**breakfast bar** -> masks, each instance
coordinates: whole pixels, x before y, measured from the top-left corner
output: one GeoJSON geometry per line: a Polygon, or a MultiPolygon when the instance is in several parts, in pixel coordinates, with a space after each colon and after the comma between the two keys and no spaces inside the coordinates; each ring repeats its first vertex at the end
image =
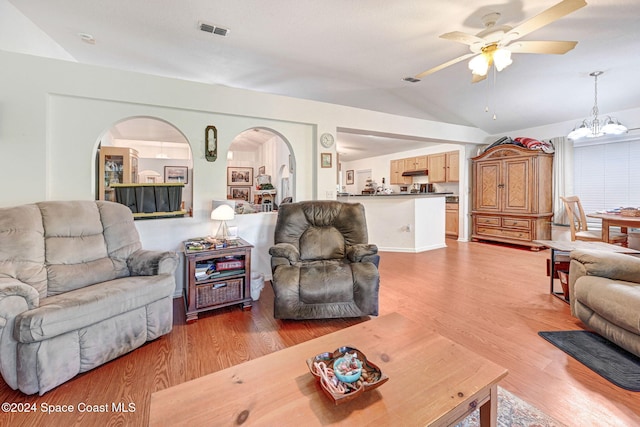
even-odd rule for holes
{"type": "Polygon", "coordinates": [[[376,244],[381,251],[416,253],[446,247],[445,238],[445,197],[451,193],[398,193],[374,195],[357,195],[341,196],[337,199],[343,202],[360,203],[364,205],[366,214],[369,241],[376,244]]]}

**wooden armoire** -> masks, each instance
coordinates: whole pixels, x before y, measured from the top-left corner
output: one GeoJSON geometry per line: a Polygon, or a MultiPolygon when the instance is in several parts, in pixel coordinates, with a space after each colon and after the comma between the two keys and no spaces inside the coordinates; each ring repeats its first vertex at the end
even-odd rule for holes
{"type": "Polygon", "coordinates": [[[533,240],[551,240],[551,225],[553,213],[552,180],[553,154],[548,154],[538,150],[532,150],[515,145],[505,144],[488,149],[479,156],[472,158],[472,239],[494,241],[528,246],[537,251],[543,246],[533,243],[533,240]]]}

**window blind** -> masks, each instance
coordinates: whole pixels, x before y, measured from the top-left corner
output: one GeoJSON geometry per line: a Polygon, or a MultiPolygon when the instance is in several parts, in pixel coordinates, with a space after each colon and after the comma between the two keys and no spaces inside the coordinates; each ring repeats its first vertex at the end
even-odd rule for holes
{"type": "MultiPolygon", "coordinates": [[[[575,194],[580,197],[581,202],[586,213],[606,210],[623,207],[633,207],[640,208],[640,139],[632,139],[618,142],[574,144],[574,186],[575,194]]],[[[594,220],[594,223],[599,224],[600,220],[594,220]]]]}

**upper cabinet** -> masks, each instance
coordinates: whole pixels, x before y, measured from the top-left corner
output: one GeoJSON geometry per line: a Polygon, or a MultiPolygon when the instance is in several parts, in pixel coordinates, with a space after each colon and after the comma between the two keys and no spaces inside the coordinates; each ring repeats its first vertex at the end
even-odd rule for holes
{"type": "Polygon", "coordinates": [[[405,170],[405,159],[397,159],[395,160],[391,160],[390,165],[390,185],[407,185],[412,183],[412,177],[403,177],[402,174],[405,170]]]}
{"type": "Polygon", "coordinates": [[[404,159],[405,171],[423,170],[427,169],[428,161],[426,154],[425,156],[420,156],[408,158],[404,159]]]}
{"type": "Polygon", "coordinates": [[[441,153],[428,155],[428,163],[429,183],[455,182],[459,182],[459,151],[441,153]]]}
{"type": "Polygon", "coordinates": [[[459,182],[459,151],[454,151],[446,153],[446,158],[447,176],[446,178],[447,182],[459,182]]]}
{"type": "Polygon", "coordinates": [[[411,176],[402,176],[402,172],[420,170],[428,170],[429,183],[459,182],[459,151],[448,152],[391,160],[390,165],[390,184],[395,185],[408,185],[412,184],[413,180],[411,176]]]}

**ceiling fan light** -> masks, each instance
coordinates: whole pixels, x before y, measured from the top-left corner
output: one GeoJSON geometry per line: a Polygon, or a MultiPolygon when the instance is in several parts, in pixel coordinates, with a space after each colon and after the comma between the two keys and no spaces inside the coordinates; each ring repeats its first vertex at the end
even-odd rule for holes
{"type": "Polygon", "coordinates": [[[487,75],[490,63],[485,55],[481,54],[471,59],[468,65],[473,74],[481,76],[487,75]]]}
{"type": "Polygon", "coordinates": [[[511,51],[504,49],[497,49],[493,54],[493,60],[496,68],[499,72],[508,66],[512,64],[511,51]]]}

